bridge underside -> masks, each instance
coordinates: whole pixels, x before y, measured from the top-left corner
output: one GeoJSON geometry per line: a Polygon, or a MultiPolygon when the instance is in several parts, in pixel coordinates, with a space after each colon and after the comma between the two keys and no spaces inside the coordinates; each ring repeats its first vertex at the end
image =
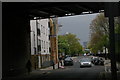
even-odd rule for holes
{"type": "Polygon", "coordinates": [[[92,3],[94,2],[87,3],[89,2],[70,3],[64,2],[66,3],[49,3],[51,2],[44,3],[40,2],[32,3],[34,2],[28,3],[9,3],[5,2],[3,3],[2,4],[2,10],[3,32],[3,50],[2,57],[3,61],[2,66],[2,76],[3,78],[9,76],[13,76],[25,73],[27,71],[25,66],[26,66],[27,61],[30,59],[30,22],[31,19],[36,19],[33,17],[41,18],[39,19],[48,18],[56,17],[71,16],[85,14],[82,12],[89,12],[88,14],[94,13],[98,13],[105,9],[105,3],[99,2],[101,3],[92,3]]]}

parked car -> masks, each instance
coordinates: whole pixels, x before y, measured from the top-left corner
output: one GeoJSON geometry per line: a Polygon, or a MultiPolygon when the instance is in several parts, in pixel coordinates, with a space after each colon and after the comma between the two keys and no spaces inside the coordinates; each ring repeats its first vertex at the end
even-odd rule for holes
{"type": "Polygon", "coordinates": [[[64,66],[71,65],[72,67],[73,63],[73,59],[70,57],[68,57],[64,59],[64,66]]]}
{"type": "Polygon", "coordinates": [[[92,63],[96,65],[104,65],[104,60],[100,57],[93,57],[92,59],[92,63]]]}
{"type": "Polygon", "coordinates": [[[69,55],[65,55],[64,59],[68,57],[72,57],[69,55]]]}
{"type": "Polygon", "coordinates": [[[80,66],[81,67],[91,67],[92,66],[91,59],[87,58],[83,58],[79,60],[80,66]]]}
{"type": "Polygon", "coordinates": [[[99,60],[99,58],[95,56],[93,56],[91,57],[91,61],[94,65],[95,63],[95,61],[99,60]]]}
{"type": "Polygon", "coordinates": [[[104,65],[104,61],[103,58],[99,58],[99,63],[100,65],[104,65]]]}

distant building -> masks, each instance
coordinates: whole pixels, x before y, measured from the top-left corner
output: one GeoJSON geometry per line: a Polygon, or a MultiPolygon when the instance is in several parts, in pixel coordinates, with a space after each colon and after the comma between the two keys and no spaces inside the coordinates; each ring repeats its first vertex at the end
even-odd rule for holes
{"type": "Polygon", "coordinates": [[[66,35],[70,33],[68,32],[65,33],[66,35]]]}
{"type": "Polygon", "coordinates": [[[89,42],[83,42],[83,45],[84,49],[87,48],[87,43],[89,42]]]}

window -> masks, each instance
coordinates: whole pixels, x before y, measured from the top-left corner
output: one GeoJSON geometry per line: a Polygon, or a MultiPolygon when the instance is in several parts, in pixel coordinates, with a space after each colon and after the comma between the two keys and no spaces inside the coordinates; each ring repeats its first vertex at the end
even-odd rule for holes
{"type": "Polygon", "coordinates": [[[38,41],[38,45],[41,45],[40,40],[39,38],[38,41]]]}
{"type": "Polygon", "coordinates": [[[40,36],[40,29],[37,28],[37,35],[40,36]]]}
{"type": "Polygon", "coordinates": [[[44,50],[45,48],[45,40],[44,42],[44,50]]]}
{"type": "Polygon", "coordinates": [[[38,43],[38,51],[41,51],[41,40],[39,38],[38,43]]]}
{"type": "Polygon", "coordinates": [[[41,47],[42,46],[38,45],[38,51],[41,51],[41,47]]]}

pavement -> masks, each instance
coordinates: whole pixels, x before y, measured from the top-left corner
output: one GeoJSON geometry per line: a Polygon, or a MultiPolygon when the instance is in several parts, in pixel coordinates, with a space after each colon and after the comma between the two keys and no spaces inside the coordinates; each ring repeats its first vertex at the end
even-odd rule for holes
{"type": "MultiPolygon", "coordinates": [[[[39,77],[38,76],[40,77],[41,75],[41,77],[47,75],[45,74],[49,74],[48,69],[50,72],[50,70],[63,69],[64,69],[64,64],[62,59],[62,64],[60,63],[58,64],[57,62],[54,66],[54,69],[53,66],[50,66],[48,67],[35,70],[31,70],[33,71],[29,73],[31,74],[26,73],[18,76],[12,77],[3,78],[0,80],[29,80],[35,78],[39,77]],[[59,64],[59,69],[58,67],[59,64]]],[[[72,59],[75,59],[77,57],[72,57],[72,59]]]]}
{"type": "MultiPolygon", "coordinates": [[[[42,77],[47,75],[52,71],[50,70],[55,70],[58,69],[58,63],[54,65],[54,69],[53,68],[53,66],[48,67],[35,70],[33,70],[30,74],[26,73],[22,75],[14,77],[9,77],[1,80],[34,80],[35,79],[40,80],[40,77],[42,77]]],[[[110,60],[105,60],[105,71],[100,73],[100,74],[99,78],[100,76],[99,80],[112,80],[110,79],[111,73],[110,69],[109,71],[110,65],[110,60]]],[[[63,68],[65,67],[61,65],[61,63],[59,63],[59,69],[65,69],[63,68]]],[[[118,78],[120,78],[120,64],[119,67],[119,71],[117,72],[118,74],[118,78]]],[[[72,57],[74,59],[77,57],[72,57]]],[[[62,64],[64,65],[63,63],[62,61],[62,64]]]]}
{"type": "MultiPolygon", "coordinates": [[[[54,69],[53,69],[53,66],[47,67],[46,68],[42,68],[42,69],[34,70],[29,75],[28,74],[25,74],[22,76],[22,79],[21,79],[21,76],[18,76],[17,79],[13,78],[14,80],[18,80],[18,77],[20,79],[23,80],[23,78],[28,80],[30,79],[33,78],[34,75],[34,79],[36,77],[37,78],[38,75],[39,77],[41,76],[42,77],[46,75],[49,74],[49,71],[48,70],[56,70],[56,69],[60,69],[61,68],[61,69],[64,69],[64,66],[61,66],[64,65],[62,60],[62,65],[61,65],[61,63],[59,63],[59,68],[58,68],[58,63],[54,65],[54,69]],[[20,77],[20,78],[19,77],[20,77]]],[[[109,59],[108,60],[105,60],[104,65],[105,68],[104,68],[105,69],[104,72],[101,72],[99,76],[99,80],[113,80],[111,78],[112,75],[111,75],[111,64],[109,59]]],[[[118,71],[117,71],[117,77],[118,77],[118,80],[120,80],[120,63],[117,62],[117,68],[118,68],[118,71]]],[[[76,57],[72,57],[72,59],[75,59],[76,57]]],[[[11,79],[10,80],[11,80],[11,79]]]]}
{"type": "MultiPolygon", "coordinates": [[[[100,73],[100,77],[99,75],[100,79],[98,80],[112,80],[111,76],[112,78],[111,71],[111,64],[109,58],[107,61],[106,59],[104,63],[105,69],[105,71],[100,73]]],[[[118,61],[116,64],[118,70],[117,73],[117,80],[120,80],[120,63],[118,61]]]]}
{"type": "MultiPolygon", "coordinates": [[[[54,69],[53,66],[48,67],[39,69],[42,70],[49,70],[58,69],[58,64],[57,62],[54,66],[54,69]]],[[[62,67],[63,63],[63,62],[62,60],[62,66],[61,63],[59,63],[59,68],[61,68],[62,67]]]]}
{"type": "MultiPolygon", "coordinates": [[[[48,67],[40,69],[41,70],[53,70],[53,66],[49,66],[51,67],[48,67]]],[[[64,64],[62,59],[62,65],[60,62],[59,64],[59,68],[64,68],[64,64]]],[[[58,63],[56,64],[55,65],[55,69],[58,69],[58,63]]],[[[72,59],[78,58],[76,57],[72,57],[72,59]]]]}
{"type": "MultiPolygon", "coordinates": [[[[64,69],[64,66],[61,65],[61,63],[59,63],[59,67],[58,69],[58,64],[57,62],[54,66],[54,69],[53,68],[53,66],[48,67],[34,70],[31,70],[33,71],[29,73],[31,74],[25,73],[23,74],[18,76],[12,77],[3,78],[0,80],[30,80],[34,78],[37,78],[38,76],[41,77],[47,75],[45,74],[49,74],[48,70],[53,70],[60,69],[60,68],[63,69],[64,69]]],[[[63,65],[63,60],[62,63],[63,65]]]]}

